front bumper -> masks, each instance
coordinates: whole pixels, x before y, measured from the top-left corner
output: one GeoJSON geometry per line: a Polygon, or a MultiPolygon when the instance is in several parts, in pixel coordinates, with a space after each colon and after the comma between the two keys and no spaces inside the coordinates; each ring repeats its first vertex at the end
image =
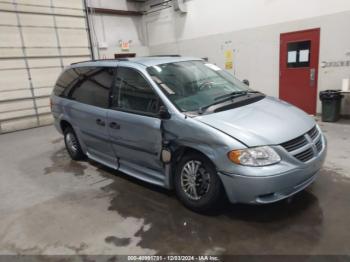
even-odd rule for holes
{"type": "MultiPolygon", "coordinates": [[[[314,182],[325,160],[327,148],[326,143],[317,157],[307,163],[300,163],[300,165],[290,165],[290,169],[281,168],[279,169],[278,165],[284,165],[283,163],[270,167],[265,167],[261,169],[261,175],[251,175],[230,174],[222,172],[218,173],[223,183],[228,198],[231,203],[266,204],[276,202],[289,197],[301,191],[314,182]],[[273,170],[273,173],[269,172],[269,175],[264,176],[264,172],[268,170],[268,169],[273,170]]],[[[247,170],[252,169],[247,166],[247,170]]]]}

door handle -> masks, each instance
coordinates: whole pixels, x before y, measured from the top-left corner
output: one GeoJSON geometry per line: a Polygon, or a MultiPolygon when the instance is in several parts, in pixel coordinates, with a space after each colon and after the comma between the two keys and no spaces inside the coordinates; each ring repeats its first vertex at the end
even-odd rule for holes
{"type": "Polygon", "coordinates": [[[105,126],[105,121],[101,120],[102,119],[97,119],[96,122],[96,124],[101,126],[105,126]]]}
{"type": "Polygon", "coordinates": [[[115,122],[111,122],[110,124],[109,122],[109,127],[113,129],[120,129],[120,125],[119,124],[115,122]]]}
{"type": "Polygon", "coordinates": [[[315,84],[316,71],[317,70],[313,68],[311,69],[310,70],[310,85],[312,88],[315,84]]]}

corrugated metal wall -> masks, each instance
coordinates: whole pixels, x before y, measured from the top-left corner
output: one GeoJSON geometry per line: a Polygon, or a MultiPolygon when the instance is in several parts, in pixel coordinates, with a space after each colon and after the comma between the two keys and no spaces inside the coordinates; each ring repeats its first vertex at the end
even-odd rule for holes
{"type": "Polygon", "coordinates": [[[83,0],[0,0],[0,133],[4,133],[48,124],[52,123],[49,104],[49,98],[54,84],[63,67],[73,62],[90,59],[91,55],[84,4],[83,0]]]}

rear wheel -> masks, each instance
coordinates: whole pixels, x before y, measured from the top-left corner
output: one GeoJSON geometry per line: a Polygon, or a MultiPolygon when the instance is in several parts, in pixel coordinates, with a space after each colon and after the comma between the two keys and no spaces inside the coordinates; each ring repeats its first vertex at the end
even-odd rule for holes
{"type": "Polygon", "coordinates": [[[71,127],[67,127],[64,131],[64,139],[66,147],[66,148],[70,156],[73,160],[81,160],[85,158],[85,156],[82,150],[79,142],[75,133],[71,127]]]}
{"type": "Polygon", "coordinates": [[[218,176],[214,165],[205,157],[200,154],[192,153],[183,157],[178,164],[175,176],[175,189],[178,197],[184,205],[193,210],[198,212],[209,211],[217,207],[221,199],[222,201],[223,189],[220,178],[218,176]]]}

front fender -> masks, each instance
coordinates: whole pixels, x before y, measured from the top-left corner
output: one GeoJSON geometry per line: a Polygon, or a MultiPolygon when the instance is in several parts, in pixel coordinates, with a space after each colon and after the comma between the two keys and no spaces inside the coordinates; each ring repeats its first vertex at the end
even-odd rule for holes
{"type": "MultiPolygon", "coordinates": [[[[218,130],[192,118],[181,115],[172,117],[171,120],[167,120],[163,122],[163,142],[168,146],[172,153],[181,156],[181,149],[190,149],[198,151],[207,157],[214,165],[218,171],[228,170],[228,167],[232,168],[232,162],[227,158],[227,153],[233,150],[246,148],[244,145],[232,137],[218,130]]],[[[177,162],[178,161],[172,161],[171,167],[167,174],[170,181],[177,162]]],[[[171,186],[171,181],[168,182],[171,186]]]]}

